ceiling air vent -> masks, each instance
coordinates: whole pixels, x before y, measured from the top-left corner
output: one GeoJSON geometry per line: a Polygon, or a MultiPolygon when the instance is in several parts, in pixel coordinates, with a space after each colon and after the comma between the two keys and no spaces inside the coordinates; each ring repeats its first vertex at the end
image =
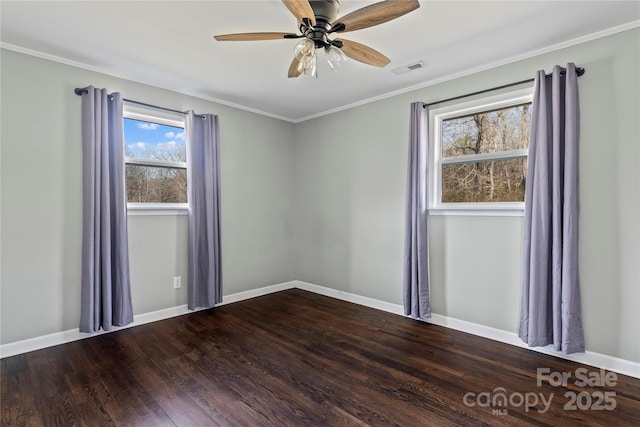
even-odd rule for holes
{"type": "Polygon", "coordinates": [[[391,71],[396,74],[401,75],[399,74],[404,74],[408,72],[423,68],[424,66],[424,62],[422,61],[418,61],[413,63],[399,67],[396,68],[392,70],[391,71]]]}

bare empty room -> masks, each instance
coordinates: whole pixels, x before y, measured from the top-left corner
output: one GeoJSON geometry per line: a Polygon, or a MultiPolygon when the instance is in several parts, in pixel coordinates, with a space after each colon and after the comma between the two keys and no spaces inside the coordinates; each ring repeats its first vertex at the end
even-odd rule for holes
{"type": "Polygon", "coordinates": [[[640,425],[640,229],[640,1],[306,1],[0,1],[0,6],[0,342],[1,420],[6,426],[232,426],[283,426],[640,425]]]}

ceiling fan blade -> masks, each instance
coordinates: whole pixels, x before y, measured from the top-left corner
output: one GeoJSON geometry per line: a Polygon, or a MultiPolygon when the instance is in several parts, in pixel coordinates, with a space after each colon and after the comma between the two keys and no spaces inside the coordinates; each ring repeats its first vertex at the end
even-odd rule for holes
{"type": "Polygon", "coordinates": [[[296,18],[299,24],[303,18],[308,18],[311,22],[311,24],[315,26],[315,15],[311,6],[308,0],[282,0],[283,3],[296,18]]]}
{"type": "Polygon", "coordinates": [[[298,35],[291,33],[269,32],[258,32],[254,33],[241,33],[233,34],[217,35],[213,38],[218,41],[249,41],[272,40],[290,38],[297,38],[298,35]]]}
{"type": "Polygon", "coordinates": [[[300,61],[297,57],[295,57],[290,65],[288,72],[288,77],[290,78],[294,78],[300,76],[301,72],[299,69],[300,61]]]}
{"type": "Polygon", "coordinates": [[[342,50],[346,56],[357,61],[367,64],[379,67],[383,67],[390,63],[390,59],[381,53],[367,46],[353,41],[341,39],[336,39],[336,41],[342,42],[342,50]]]}
{"type": "Polygon", "coordinates": [[[361,8],[338,19],[331,26],[335,28],[340,24],[344,25],[344,29],[337,29],[336,32],[346,32],[358,30],[370,27],[395,19],[412,11],[420,7],[419,1],[415,0],[386,0],[361,8]]]}

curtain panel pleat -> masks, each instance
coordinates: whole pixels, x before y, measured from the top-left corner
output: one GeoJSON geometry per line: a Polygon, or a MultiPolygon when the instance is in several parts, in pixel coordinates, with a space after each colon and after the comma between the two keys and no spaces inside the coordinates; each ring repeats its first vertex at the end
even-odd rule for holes
{"type": "Polygon", "coordinates": [[[427,223],[428,209],[428,181],[427,177],[428,153],[428,110],[424,103],[416,102],[411,104],[410,129],[406,199],[404,266],[403,297],[405,315],[418,319],[431,318],[431,311],[429,281],[429,239],[427,223]]]}
{"type": "Polygon", "coordinates": [[[582,322],[578,264],[578,192],[579,104],[576,67],[573,63],[568,63],[565,74],[560,66],[555,66],[550,79],[545,77],[545,71],[539,71],[535,78],[525,196],[522,297],[519,337],[531,347],[553,344],[554,350],[566,353],[583,352],[585,348],[582,322]]]}
{"type": "Polygon", "coordinates": [[[188,178],[189,182],[188,253],[188,309],[207,308],[222,302],[222,274],[221,251],[220,212],[219,144],[218,116],[209,114],[197,115],[190,110],[185,117],[185,135],[187,146],[188,178]]]}
{"type": "Polygon", "coordinates": [[[131,300],[127,232],[127,215],[124,164],[123,99],[119,93],[108,94],[106,90],[89,86],[82,95],[83,214],[82,267],[80,332],[109,331],[115,326],[122,326],[133,322],[133,312],[131,300]]]}

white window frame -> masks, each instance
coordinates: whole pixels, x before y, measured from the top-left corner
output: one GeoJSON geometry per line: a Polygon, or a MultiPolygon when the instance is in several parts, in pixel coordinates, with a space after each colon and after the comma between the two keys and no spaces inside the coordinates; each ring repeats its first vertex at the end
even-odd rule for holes
{"type": "Polygon", "coordinates": [[[532,87],[479,98],[469,101],[447,105],[429,110],[429,162],[428,166],[429,192],[429,213],[437,215],[470,215],[503,216],[522,216],[524,212],[524,202],[486,202],[442,203],[442,165],[450,164],[471,162],[475,160],[505,160],[524,157],[528,157],[528,150],[513,150],[508,152],[488,153],[465,155],[452,158],[442,158],[442,122],[451,118],[500,109],[532,102],[533,94],[532,87]]]}
{"type": "MultiPolygon", "coordinates": [[[[183,114],[167,111],[125,102],[123,106],[123,117],[131,119],[149,122],[176,127],[184,129],[185,125],[185,118],[183,114]]],[[[188,215],[189,203],[135,203],[128,202],[127,207],[128,215],[188,215]]],[[[129,157],[125,156],[125,168],[127,164],[134,165],[157,167],[183,168],[188,171],[188,166],[187,162],[179,162],[129,157]]]]}

